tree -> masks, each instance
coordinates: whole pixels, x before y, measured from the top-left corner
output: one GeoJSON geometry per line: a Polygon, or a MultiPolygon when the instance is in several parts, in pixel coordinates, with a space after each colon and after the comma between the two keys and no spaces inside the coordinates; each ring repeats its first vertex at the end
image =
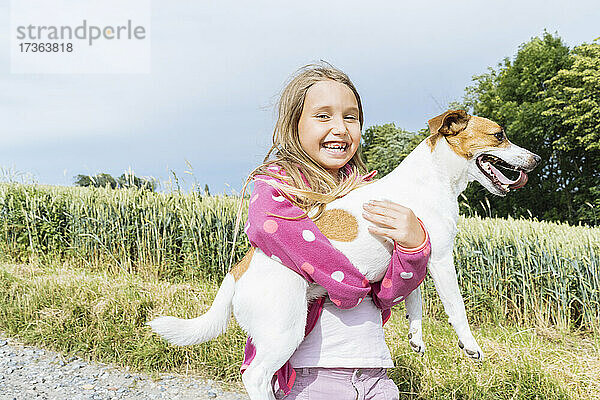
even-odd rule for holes
{"type": "Polygon", "coordinates": [[[428,136],[427,130],[423,130],[417,133],[410,132],[397,127],[392,123],[390,124],[378,125],[372,126],[366,129],[363,135],[362,153],[366,161],[367,167],[378,171],[378,177],[382,177],[390,172],[424,139],[428,136]]]}
{"type": "Polygon", "coordinates": [[[154,192],[156,188],[156,180],[153,178],[143,178],[135,176],[132,172],[128,172],[122,174],[117,180],[118,184],[120,188],[130,188],[135,187],[144,190],[149,190],[154,192]]]}
{"type": "Polygon", "coordinates": [[[94,176],[82,175],[80,174],[76,176],[74,184],[77,186],[90,187],[88,186],[99,187],[109,187],[113,189],[117,188],[117,182],[114,177],[109,174],[104,173],[100,173],[94,176]]]}
{"type": "Polygon", "coordinates": [[[76,186],[89,187],[107,187],[112,189],[136,187],[145,190],[156,191],[156,180],[153,178],[140,178],[131,173],[124,173],[119,178],[115,178],[109,174],[105,173],[100,173],[93,176],[83,175],[80,174],[74,177],[74,183],[76,186]]]}
{"type": "Polygon", "coordinates": [[[526,216],[530,213],[540,219],[576,221],[577,199],[572,195],[576,189],[573,185],[573,177],[579,174],[577,154],[564,152],[556,143],[559,139],[569,135],[569,128],[555,115],[543,115],[548,108],[546,100],[549,96],[549,81],[562,70],[569,70],[574,63],[568,48],[559,37],[545,32],[542,38],[535,37],[530,41],[520,46],[514,62],[506,58],[497,70],[490,68],[488,73],[474,77],[474,85],[466,89],[464,102],[473,114],[491,119],[504,127],[511,142],[528,149],[539,155],[542,159],[541,165],[529,175],[529,180],[525,188],[516,191],[503,198],[491,196],[480,185],[470,185],[464,193],[471,207],[475,208],[489,201],[493,214],[500,216],[526,216]]]}
{"type": "Polygon", "coordinates": [[[93,186],[93,184],[90,176],[78,174],[74,178],[74,184],[75,186],[86,187],[93,186]]]}
{"type": "Polygon", "coordinates": [[[576,213],[575,219],[596,225],[600,212],[600,169],[597,165],[600,161],[600,44],[584,44],[573,49],[571,56],[571,67],[560,71],[553,77],[545,82],[548,88],[545,100],[546,109],[542,114],[548,117],[556,119],[562,128],[564,134],[553,142],[553,146],[563,155],[567,162],[572,161],[573,173],[567,184],[573,194],[574,209],[576,213]]]}
{"type": "MultiPolygon", "coordinates": [[[[532,216],[546,220],[560,220],[572,223],[582,222],[596,225],[600,219],[600,81],[600,44],[583,44],[570,51],[560,37],[545,32],[541,37],[535,37],[520,46],[513,60],[506,58],[495,68],[489,68],[488,73],[473,77],[474,84],[467,88],[462,103],[454,103],[451,108],[464,108],[472,114],[488,118],[503,126],[510,141],[539,155],[542,159],[541,164],[530,173],[527,185],[503,198],[491,195],[480,184],[471,184],[464,193],[469,209],[483,211],[481,214],[499,216],[532,216]]],[[[380,176],[388,173],[413,150],[416,145],[428,135],[427,129],[415,134],[396,128],[392,123],[368,128],[363,136],[363,152],[369,168],[379,169],[380,176]]]]}

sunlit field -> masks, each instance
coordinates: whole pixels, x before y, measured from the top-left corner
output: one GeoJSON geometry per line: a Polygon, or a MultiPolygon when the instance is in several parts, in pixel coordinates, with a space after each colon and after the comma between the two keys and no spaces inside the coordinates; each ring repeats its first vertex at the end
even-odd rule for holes
{"type": "MultiPolygon", "coordinates": [[[[207,309],[227,268],[233,242],[235,215],[240,198],[233,196],[204,196],[199,193],[156,193],[134,189],[120,190],[0,184],[0,253],[0,329],[22,340],[90,358],[127,365],[140,370],[190,372],[238,385],[244,335],[234,322],[227,334],[209,343],[185,348],[172,347],[152,333],[144,323],[158,315],[196,316],[207,309]]],[[[396,367],[390,374],[406,399],[467,399],[600,398],[599,322],[600,314],[600,229],[527,220],[469,217],[460,219],[454,257],[470,323],[488,359],[481,364],[467,359],[462,354],[430,280],[425,280],[425,339],[429,350],[423,358],[412,352],[407,344],[407,329],[401,305],[385,328],[396,367]]],[[[249,245],[242,231],[237,238],[235,260],[242,257],[249,245]]]]}

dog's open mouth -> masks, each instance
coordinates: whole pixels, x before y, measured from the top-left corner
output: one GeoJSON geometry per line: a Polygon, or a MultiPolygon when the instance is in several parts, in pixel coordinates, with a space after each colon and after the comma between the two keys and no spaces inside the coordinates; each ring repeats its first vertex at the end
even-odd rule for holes
{"type": "Polygon", "coordinates": [[[527,183],[528,177],[524,171],[509,164],[500,158],[487,154],[483,154],[476,158],[476,163],[479,168],[490,180],[495,186],[505,192],[507,192],[511,189],[517,189],[522,187],[527,183]],[[516,179],[512,180],[502,173],[498,168],[501,168],[506,171],[518,171],[519,175],[516,179]]]}

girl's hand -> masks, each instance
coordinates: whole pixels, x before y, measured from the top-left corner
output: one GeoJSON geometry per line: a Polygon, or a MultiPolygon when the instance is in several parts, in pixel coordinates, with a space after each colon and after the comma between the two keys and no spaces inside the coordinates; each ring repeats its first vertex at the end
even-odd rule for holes
{"type": "Polygon", "coordinates": [[[394,240],[398,245],[408,248],[413,248],[422,244],[426,237],[425,233],[415,215],[411,209],[390,201],[378,201],[372,200],[363,204],[364,211],[362,216],[369,221],[374,223],[378,226],[369,226],[369,231],[376,235],[387,237],[394,240]]]}

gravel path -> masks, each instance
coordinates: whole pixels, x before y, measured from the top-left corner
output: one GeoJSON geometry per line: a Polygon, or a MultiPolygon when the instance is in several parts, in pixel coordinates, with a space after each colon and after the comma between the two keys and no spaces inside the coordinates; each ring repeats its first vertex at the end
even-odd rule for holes
{"type": "Polygon", "coordinates": [[[247,394],[224,392],[215,382],[182,375],[161,374],[159,380],[155,381],[145,374],[130,373],[125,369],[97,362],[87,362],[78,357],[64,358],[61,354],[51,351],[23,345],[16,340],[8,338],[0,333],[0,400],[58,399],[64,400],[146,399],[213,400],[248,400],[247,394]]]}

